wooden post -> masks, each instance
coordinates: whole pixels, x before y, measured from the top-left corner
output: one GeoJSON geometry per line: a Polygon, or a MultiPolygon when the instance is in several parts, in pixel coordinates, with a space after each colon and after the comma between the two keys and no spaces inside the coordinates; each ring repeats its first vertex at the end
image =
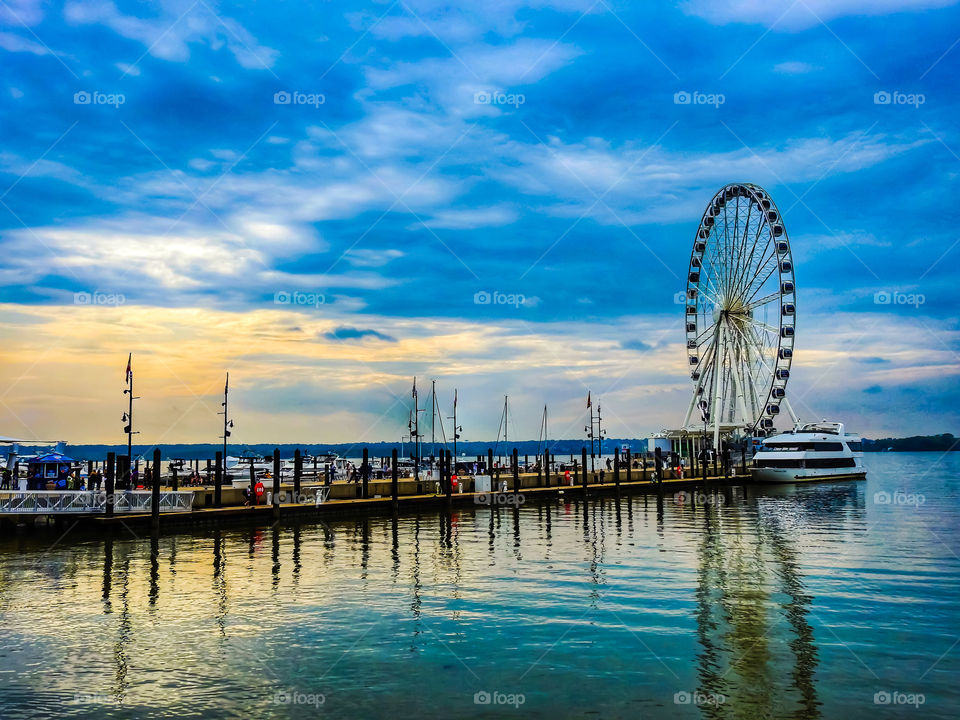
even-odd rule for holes
{"type": "Polygon", "coordinates": [[[364,447],[362,455],[361,475],[362,479],[362,497],[365,499],[369,497],[368,490],[368,484],[370,471],[369,464],[369,453],[368,448],[364,447]]]}
{"type": "Polygon", "coordinates": [[[539,460],[537,464],[538,465],[537,482],[538,487],[543,487],[543,456],[541,455],[539,460]]]}
{"type": "Polygon", "coordinates": [[[206,462],[204,485],[209,485],[210,480],[211,468],[211,462],[209,459],[206,462]]]}
{"type": "Polygon", "coordinates": [[[172,491],[177,492],[179,488],[178,477],[178,470],[175,464],[171,468],[172,475],[171,486],[172,491]]]}
{"type": "Polygon", "coordinates": [[[160,476],[161,452],[159,448],[155,448],[153,455],[152,501],[151,504],[151,513],[152,525],[155,529],[159,527],[160,501],[160,476]]]}
{"type": "Polygon", "coordinates": [[[442,464],[441,474],[445,476],[445,492],[448,506],[452,504],[452,456],[451,451],[445,450],[441,450],[442,464]]]}
{"type": "Polygon", "coordinates": [[[255,492],[256,480],[256,475],[254,465],[254,459],[251,458],[249,470],[249,482],[250,500],[253,505],[258,505],[258,500],[255,492]]]}
{"type": "Polygon", "coordinates": [[[391,476],[391,487],[393,506],[394,511],[398,511],[398,453],[396,447],[392,451],[391,476]]]}
{"type": "Polygon", "coordinates": [[[499,492],[499,487],[494,486],[493,459],[493,453],[492,449],[488,448],[487,470],[487,474],[489,474],[491,479],[491,491],[495,493],[495,492],[499,492]]]}
{"type": "Polygon", "coordinates": [[[619,493],[620,489],[620,453],[619,448],[615,448],[614,455],[614,479],[617,492],[619,493]]]}
{"type": "Polygon", "coordinates": [[[549,488],[551,486],[550,469],[550,457],[549,450],[544,449],[543,459],[544,471],[545,480],[546,480],[545,486],[549,488]]]}
{"type": "Polygon", "coordinates": [[[299,502],[301,491],[302,457],[301,450],[297,448],[294,454],[294,502],[299,502]]]}
{"type": "Polygon", "coordinates": [[[315,454],[313,460],[313,478],[315,483],[318,483],[320,479],[318,473],[318,467],[317,458],[315,454]]]}
{"type": "Polygon", "coordinates": [[[106,494],[105,505],[105,517],[112,517],[114,514],[115,475],[115,453],[109,452],[107,456],[105,472],[105,490],[106,494]]]}
{"type": "Polygon", "coordinates": [[[582,483],[584,495],[586,498],[588,482],[587,463],[587,451],[585,447],[584,447],[581,454],[582,470],[581,472],[582,476],[582,483]]]}
{"type": "Polygon", "coordinates": [[[517,448],[514,448],[512,457],[513,467],[513,492],[514,496],[518,495],[520,491],[519,466],[518,465],[518,452],[517,448]]]}
{"type": "Polygon", "coordinates": [[[626,482],[630,483],[632,479],[632,454],[630,449],[628,447],[626,454],[626,482]]]}
{"type": "Polygon", "coordinates": [[[224,461],[222,451],[218,450],[215,456],[215,465],[216,463],[215,475],[214,507],[218,508],[222,507],[222,488],[224,472],[223,465],[224,461]]]}
{"type": "Polygon", "coordinates": [[[273,515],[275,520],[280,519],[280,500],[279,496],[280,490],[280,472],[281,468],[279,448],[275,448],[273,456],[273,486],[272,499],[273,515]]]}

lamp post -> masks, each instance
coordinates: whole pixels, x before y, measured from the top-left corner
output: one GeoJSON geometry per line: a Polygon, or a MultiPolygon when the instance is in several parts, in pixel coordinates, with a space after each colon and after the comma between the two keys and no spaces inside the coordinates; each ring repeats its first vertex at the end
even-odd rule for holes
{"type": "Polygon", "coordinates": [[[132,352],[128,356],[128,362],[125,376],[127,388],[122,392],[128,396],[128,410],[122,414],[122,421],[126,423],[124,431],[128,436],[127,466],[124,480],[127,488],[129,488],[132,478],[132,435],[140,433],[133,430],[133,401],[140,398],[133,396],[132,352]]]}

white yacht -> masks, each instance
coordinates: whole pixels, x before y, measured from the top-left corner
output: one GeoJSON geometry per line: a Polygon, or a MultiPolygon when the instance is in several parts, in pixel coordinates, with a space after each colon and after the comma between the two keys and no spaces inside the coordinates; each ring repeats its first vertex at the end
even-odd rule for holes
{"type": "Polygon", "coordinates": [[[753,480],[757,482],[778,483],[864,478],[866,472],[863,466],[862,438],[858,435],[846,433],[843,423],[822,421],[799,425],[792,430],[764,440],[754,457],[751,472],[753,480]]]}

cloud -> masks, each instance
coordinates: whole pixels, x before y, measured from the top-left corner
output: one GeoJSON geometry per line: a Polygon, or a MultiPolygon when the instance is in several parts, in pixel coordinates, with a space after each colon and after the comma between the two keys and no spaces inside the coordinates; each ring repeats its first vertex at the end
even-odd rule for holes
{"type": "Polygon", "coordinates": [[[809,63],[797,61],[787,61],[779,63],[774,66],[774,72],[787,75],[796,75],[807,74],[822,69],[809,63]]]}
{"type": "Polygon", "coordinates": [[[213,13],[205,3],[191,5],[169,0],[160,3],[163,16],[149,19],[121,13],[113,2],[106,0],[83,0],[83,2],[68,2],[64,10],[65,19],[74,24],[102,24],[122,36],[141,43],[152,56],[168,61],[185,62],[190,58],[190,43],[204,43],[215,50],[225,45],[241,66],[247,69],[270,69],[278,56],[278,51],[259,45],[253,35],[232,18],[213,13]]]}
{"type": "Polygon", "coordinates": [[[905,12],[916,12],[945,7],[954,4],[957,0],[874,0],[866,4],[861,0],[782,0],[775,2],[764,0],[689,0],[681,5],[685,12],[702,17],[713,24],[743,23],[764,25],[782,30],[797,31],[816,26],[839,17],[850,16],[877,16],[905,12]]]}
{"type": "Polygon", "coordinates": [[[338,341],[361,340],[368,338],[379,340],[386,342],[396,342],[395,338],[373,329],[363,329],[351,327],[341,326],[332,331],[324,333],[322,336],[328,339],[338,341]]]}
{"type": "Polygon", "coordinates": [[[0,32],[0,48],[9,52],[25,52],[37,55],[45,55],[50,53],[49,49],[45,46],[39,43],[16,34],[7,32],[0,32]]]}

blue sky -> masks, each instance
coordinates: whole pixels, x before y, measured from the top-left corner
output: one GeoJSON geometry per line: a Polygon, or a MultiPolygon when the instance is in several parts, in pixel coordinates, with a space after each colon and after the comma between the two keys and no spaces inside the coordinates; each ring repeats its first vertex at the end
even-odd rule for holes
{"type": "Polygon", "coordinates": [[[799,291],[797,359],[789,393],[802,417],[837,417],[872,435],[953,431],[958,426],[957,190],[960,161],[956,84],[960,6],[947,0],[687,2],[650,7],[624,2],[357,3],[67,2],[0,1],[0,285],[5,390],[0,408],[5,434],[99,442],[119,436],[119,388],[127,351],[136,354],[144,441],[207,441],[214,434],[223,371],[231,367],[239,441],[397,439],[404,430],[411,375],[438,379],[445,408],[459,386],[467,438],[494,437],[503,393],[515,399],[514,437],[536,437],[542,405],[549,402],[556,435],[581,435],[587,387],[609,408],[610,434],[637,436],[680,423],[689,395],[678,292],[682,290],[693,236],[706,202],[727,181],[751,181],[766,187],[781,208],[793,248],[799,291]],[[877,305],[875,295],[884,291],[921,297],[917,302],[877,305]],[[714,99],[713,104],[677,104],[683,92],[714,99]],[[477,304],[481,292],[511,296],[510,302],[477,304]]]}

